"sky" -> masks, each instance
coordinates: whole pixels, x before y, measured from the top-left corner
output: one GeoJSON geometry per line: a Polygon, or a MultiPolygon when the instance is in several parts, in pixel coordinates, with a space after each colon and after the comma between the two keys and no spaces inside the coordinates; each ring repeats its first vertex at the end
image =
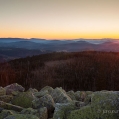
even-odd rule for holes
{"type": "Polygon", "coordinates": [[[119,37],[119,0],[0,0],[0,37],[4,37],[31,38],[35,38],[56,39],[74,39],[83,38],[90,39],[109,38],[113,38],[118,39],[119,37]]]}

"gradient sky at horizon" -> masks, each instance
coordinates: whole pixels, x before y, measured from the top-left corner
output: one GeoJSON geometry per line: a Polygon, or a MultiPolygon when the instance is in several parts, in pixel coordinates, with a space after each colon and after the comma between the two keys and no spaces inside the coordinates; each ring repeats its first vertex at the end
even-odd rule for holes
{"type": "Polygon", "coordinates": [[[96,39],[101,38],[119,38],[119,0],[0,0],[0,37],[9,37],[30,38],[35,38],[56,39],[63,39],[90,38],[96,39]]]}

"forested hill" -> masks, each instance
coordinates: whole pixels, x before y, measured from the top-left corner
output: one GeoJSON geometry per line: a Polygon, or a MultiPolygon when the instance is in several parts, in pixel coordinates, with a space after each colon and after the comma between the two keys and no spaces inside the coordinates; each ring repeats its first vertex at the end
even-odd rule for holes
{"type": "Polygon", "coordinates": [[[43,54],[41,55],[24,58],[22,58],[10,61],[9,62],[0,64],[0,84],[3,86],[16,82],[26,87],[26,89],[30,87],[40,89],[45,86],[48,85],[54,87],[62,87],[66,90],[91,90],[95,91],[100,90],[119,90],[119,53],[110,52],[106,52],[87,51],[83,52],[78,52],[66,53],[66,52],[43,54]]]}

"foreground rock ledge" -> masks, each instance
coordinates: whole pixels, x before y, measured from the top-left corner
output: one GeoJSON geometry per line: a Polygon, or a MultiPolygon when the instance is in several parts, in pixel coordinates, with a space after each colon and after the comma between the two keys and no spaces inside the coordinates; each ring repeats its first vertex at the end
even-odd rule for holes
{"type": "Polygon", "coordinates": [[[67,92],[60,87],[59,89],[58,87],[54,89],[52,87],[48,86],[47,86],[43,88],[39,91],[35,89],[30,88],[29,90],[25,91],[25,88],[20,85],[16,83],[4,87],[0,87],[0,119],[119,119],[119,91],[99,91],[95,92],[89,91],[78,91],[74,92],[73,90],[67,92]]]}

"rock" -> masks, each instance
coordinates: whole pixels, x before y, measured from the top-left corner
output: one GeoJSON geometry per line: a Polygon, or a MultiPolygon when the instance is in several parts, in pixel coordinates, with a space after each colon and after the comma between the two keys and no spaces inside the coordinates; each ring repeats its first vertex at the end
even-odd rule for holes
{"type": "Polygon", "coordinates": [[[20,85],[16,83],[9,85],[3,88],[6,89],[6,94],[8,95],[12,94],[13,91],[17,91],[22,92],[26,89],[24,88],[20,85]]]}
{"type": "Polygon", "coordinates": [[[85,91],[86,95],[90,95],[94,93],[93,91],[85,91]]]}
{"type": "Polygon", "coordinates": [[[28,114],[37,115],[38,117],[38,111],[34,109],[30,108],[26,108],[22,110],[21,113],[22,114],[28,114]]]}
{"type": "Polygon", "coordinates": [[[71,99],[62,88],[56,88],[52,91],[51,95],[53,98],[56,104],[57,103],[67,103],[73,101],[71,99]]]}
{"type": "Polygon", "coordinates": [[[19,106],[14,105],[7,103],[6,103],[2,101],[0,101],[0,107],[5,109],[17,111],[19,112],[23,110],[23,108],[19,106]]]}
{"type": "Polygon", "coordinates": [[[2,95],[4,96],[0,96],[0,101],[7,102],[8,103],[12,100],[13,96],[11,95],[2,95]]]}
{"type": "Polygon", "coordinates": [[[104,91],[102,92],[97,92],[93,93],[93,95],[91,97],[91,105],[89,105],[85,106],[80,109],[76,110],[73,110],[68,113],[67,112],[67,117],[65,118],[70,119],[79,119],[77,118],[86,119],[118,119],[119,117],[118,113],[119,107],[119,95],[118,97],[117,93],[110,91],[104,91]]]}
{"type": "Polygon", "coordinates": [[[85,91],[78,91],[74,94],[76,95],[76,99],[80,101],[84,101],[87,95],[85,91]]]}
{"type": "Polygon", "coordinates": [[[89,96],[88,94],[84,100],[84,102],[86,105],[91,104],[91,98],[93,94],[90,94],[89,96]]]}
{"type": "Polygon", "coordinates": [[[85,98],[83,100],[85,103],[87,105],[91,103],[91,97],[93,96],[93,92],[91,91],[86,91],[85,94],[86,92],[85,98]]]}
{"type": "Polygon", "coordinates": [[[75,94],[74,91],[68,91],[67,94],[72,100],[76,100],[75,94]]]}
{"type": "Polygon", "coordinates": [[[80,97],[81,101],[84,101],[87,95],[85,91],[81,91],[80,93],[80,97]]]}
{"type": "Polygon", "coordinates": [[[11,115],[3,119],[39,119],[37,116],[29,114],[13,114],[15,115],[11,115]]]}
{"type": "Polygon", "coordinates": [[[39,91],[43,91],[44,93],[44,91],[48,91],[49,94],[51,94],[54,89],[53,88],[49,86],[46,86],[39,91]]]}
{"type": "Polygon", "coordinates": [[[53,98],[48,94],[40,98],[33,101],[33,107],[38,109],[39,108],[44,106],[45,107],[50,108],[54,107],[55,104],[53,98]]]}
{"type": "Polygon", "coordinates": [[[2,87],[0,87],[0,96],[6,95],[6,90],[2,87]]]}
{"type": "Polygon", "coordinates": [[[76,106],[76,107],[81,108],[85,106],[86,104],[84,102],[78,101],[74,101],[74,102],[76,106]]]}
{"type": "Polygon", "coordinates": [[[37,110],[30,108],[25,109],[21,111],[21,114],[29,114],[34,115],[38,117],[40,118],[38,119],[47,119],[48,118],[47,109],[48,108],[45,107],[41,108],[37,110]]]}
{"type": "Polygon", "coordinates": [[[18,91],[14,91],[10,93],[14,96],[16,96],[21,92],[18,91]]]}
{"type": "Polygon", "coordinates": [[[0,119],[3,119],[8,116],[11,115],[15,114],[17,112],[15,112],[11,110],[3,110],[0,114],[0,119]]]}
{"type": "Polygon", "coordinates": [[[1,113],[3,109],[4,111],[4,109],[0,107],[0,113],[1,113]]]}
{"type": "Polygon", "coordinates": [[[41,107],[43,108],[38,109],[39,117],[39,119],[48,119],[48,112],[46,107],[41,107]]]}
{"type": "Polygon", "coordinates": [[[52,87],[47,86],[40,90],[39,92],[35,89],[30,88],[27,92],[23,92],[24,88],[21,86],[17,84],[12,84],[4,88],[0,87],[0,119],[119,119],[119,113],[118,115],[119,109],[119,91],[106,91],[106,90],[94,92],[90,91],[78,91],[74,93],[74,91],[68,91],[67,93],[61,88],[57,88],[53,89],[52,87]]]}
{"type": "Polygon", "coordinates": [[[21,93],[20,93],[12,99],[11,103],[15,105],[16,105],[26,108],[32,107],[32,102],[35,98],[31,92],[23,92],[21,93]]]}
{"type": "Polygon", "coordinates": [[[75,93],[75,97],[77,101],[81,101],[81,96],[80,91],[76,91],[75,93]]]}
{"type": "Polygon", "coordinates": [[[34,94],[34,96],[39,98],[44,96],[44,95],[48,94],[48,91],[46,90],[38,92],[36,92],[34,94]]]}
{"type": "MultiPolygon", "coordinates": [[[[70,111],[78,108],[76,107],[75,103],[71,102],[73,103],[56,103],[55,107],[54,116],[53,114],[53,119],[67,119],[69,118],[66,118],[66,114],[70,111]]],[[[77,119],[78,119],[78,118],[77,117],[77,119]]]]}
{"type": "Polygon", "coordinates": [[[55,103],[54,102],[53,97],[52,99],[51,95],[47,94],[42,97],[33,101],[33,108],[38,109],[40,109],[42,107],[47,107],[48,111],[48,117],[51,117],[54,110],[55,103]]]}
{"type": "Polygon", "coordinates": [[[36,89],[30,88],[26,91],[29,92],[31,92],[34,93],[39,91],[36,89]]]}
{"type": "MultiPolygon", "coordinates": [[[[69,119],[95,119],[97,118],[93,118],[93,114],[95,116],[93,113],[91,117],[92,110],[91,112],[91,107],[89,106],[85,106],[82,108],[77,110],[73,110],[68,113],[67,114],[66,118],[69,119]]],[[[98,114],[97,112],[96,114],[98,114]]],[[[97,119],[99,119],[98,117],[97,119]]]]}
{"type": "Polygon", "coordinates": [[[94,92],[90,91],[78,91],[76,92],[75,93],[75,97],[77,101],[84,101],[88,95],[92,94],[94,92]]]}

